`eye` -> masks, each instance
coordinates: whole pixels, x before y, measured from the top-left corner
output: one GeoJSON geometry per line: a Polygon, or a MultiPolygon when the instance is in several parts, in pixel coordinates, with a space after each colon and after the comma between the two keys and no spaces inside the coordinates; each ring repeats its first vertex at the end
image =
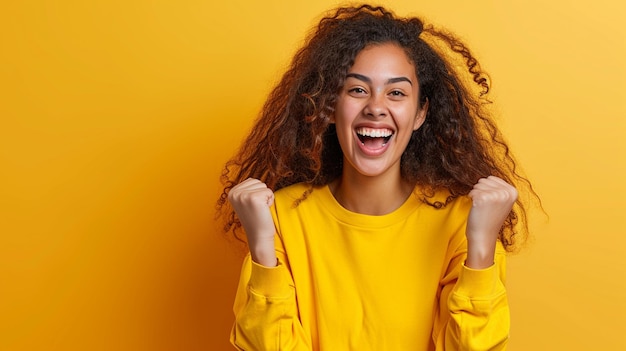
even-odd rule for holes
{"type": "Polygon", "coordinates": [[[348,90],[349,93],[358,95],[361,94],[365,94],[367,93],[366,90],[360,87],[355,87],[348,90]]]}
{"type": "Polygon", "coordinates": [[[392,97],[404,97],[407,95],[403,92],[398,90],[394,90],[389,93],[392,97]]]}
{"type": "Polygon", "coordinates": [[[393,90],[389,92],[389,97],[393,100],[401,100],[407,96],[403,91],[399,90],[393,90]]]}

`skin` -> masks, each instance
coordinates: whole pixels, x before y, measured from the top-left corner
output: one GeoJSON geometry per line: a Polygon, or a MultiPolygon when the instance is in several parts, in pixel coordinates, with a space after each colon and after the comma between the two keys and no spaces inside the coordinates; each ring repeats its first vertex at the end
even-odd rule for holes
{"type": "MultiPolygon", "coordinates": [[[[328,185],[339,203],[350,211],[372,215],[380,215],[392,212],[403,204],[413,191],[414,185],[402,179],[400,171],[400,159],[413,131],[418,129],[426,118],[428,103],[419,107],[419,87],[414,65],[410,61],[402,48],[392,43],[367,46],[358,54],[339,95],[332,122],[336,124],[337,135],[344,154],[344,166],[341,178],[328,185]],[[362,144],[357,135],[358,128],[366,128],[393,132],[386,145],[369,148],[362,144]],[[366,201],[373,198],[378,201],[366,201]]],[[[465,266],[475,269],[484,269],[493,265],[498,234],[517,197],[516,189],[498,177],[491,176],[479,180],[468,195],[472,200],[472,207],[469,214],[466,233],[469,248],[465,266]]],[[[273,204],[274,194],[265,184],[256,179],[247,179],[229,191],[229,200],[245,230],[252,259],[259,264],[270,267],[276,266],[277,261],[274,249],[275,230],[269,207],[273,204]]]]}
{"type": "Polygon", "coordinates": [[[425,119],[428,106],[418,106],[419,90],[414,65],[410,62],[403,49],[391,43],[366,47],[358,54],[339,95],[332,121],[336,124],[337,135],[344,155],[343,169],[341,178],[329,186],[340,204],[354,212],[373,215],[387,214],[398,208],[412,192],[414,186],[402,179],[400,171],[400,159],[411,137],[412,132],[420,127],[425,119]],[[383,148],[372,150],[364,146],[357,136],[358,128],[393,131],[393,134],[383,148]],[[377,201],[361,201],[364,199],[377,199],[377,201]]]}

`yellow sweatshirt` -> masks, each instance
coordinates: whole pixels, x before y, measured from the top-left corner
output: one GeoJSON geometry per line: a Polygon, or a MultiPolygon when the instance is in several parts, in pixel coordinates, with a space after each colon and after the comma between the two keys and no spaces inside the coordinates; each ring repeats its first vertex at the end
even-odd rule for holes
{"type": "Polygon", "coordinates": [[[505,268],[505,253],[501,245],[497,247],[495,264],[488,269],[474,270],[464,266],[466,251],[465,225],[472,201],[461,197],[441,210],[421,202],[415,194],[393,213],[380,216],[363,215],[346,210],[334,198],[327,186],[318,187],[296,207],[294,201],[300,198],[308,187],[299,183],[276,192],[272,212],[277,230],[276,249],[279,262],[277,267],[269,268],[256,264],[248,255],[244,261],[234,307],[236,319],[231,335],[231,341],[238,350],[321,350],[325,351],[444,350],[505,350],[509,329],[509,310],[504,286],[505,268]]]}

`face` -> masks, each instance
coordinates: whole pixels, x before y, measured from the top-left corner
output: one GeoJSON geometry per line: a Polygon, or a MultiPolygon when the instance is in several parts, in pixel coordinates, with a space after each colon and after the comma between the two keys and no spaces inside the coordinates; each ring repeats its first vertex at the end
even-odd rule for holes
{"type": "Polygon", "coordinates": [[[426,116],[427,104],[420,108],[418,102],[419,88],[414,66],[409,60],[404,50],[396,44],[387,43],[378,45],[367,46],[356,57],[338,97],[333,120],[336,125],[338,139],[344,154],[344,172],[357,172],[362,175],[371,177],[390,174],[400,175],[400,159],[411,137],[412,132],[420,127],[426,116]]]}

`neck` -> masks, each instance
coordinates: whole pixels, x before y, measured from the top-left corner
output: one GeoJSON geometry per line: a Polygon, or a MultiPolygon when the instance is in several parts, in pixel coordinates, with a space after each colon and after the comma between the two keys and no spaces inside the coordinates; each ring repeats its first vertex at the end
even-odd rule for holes
{"type": "Polygon", "coordinates": [[[400,177],[400,173],[383,175],[374,177],[370,177],[359,174],[354,174],[344,171],[341,177],[329,185],[331,192],[338,202],[345,208],[353,212],[371,215],[382,215],[390,213],[401,207],[413,191],[414,186],[400,177]]]}

